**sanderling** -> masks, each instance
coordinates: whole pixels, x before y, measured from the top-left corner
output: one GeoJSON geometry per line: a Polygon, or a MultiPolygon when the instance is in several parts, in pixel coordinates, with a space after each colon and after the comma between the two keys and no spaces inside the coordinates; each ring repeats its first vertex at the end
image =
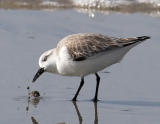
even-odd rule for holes
{"type": "Polygon", "coordinates": [[[34,77],[32,82],[35,82],[38,77],[44,72],[48,72],[62,75],[67,76],[79,76],[81,77],[81,81],[78,89],[75,95],[72,100],[76,101],[78,95],[84,83],[84,77],[90,74],[95,74],[97,83],[96,86],[95,97],[94,95],[93,101],[97,101],[98,99],[98,90],[100,81],[100,77],[98,74],[98,72],[111,65],[120,62],[120,61],[127,52],[132,48],[143,41],[151,38],[148,36],[144,36],[132,38],[118,38],[105,36],[105,35],[89,33],[78,33],[80,34],[75,34],[67,36],[58,43],[57,47],[47,51],[42,54],[39,59],[39,64],[40,68],[34,77]]]}

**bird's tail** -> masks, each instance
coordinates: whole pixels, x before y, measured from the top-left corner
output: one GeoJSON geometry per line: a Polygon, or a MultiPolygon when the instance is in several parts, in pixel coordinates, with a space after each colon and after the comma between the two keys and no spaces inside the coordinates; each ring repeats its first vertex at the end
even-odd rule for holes
{"type": "Polygon", "coordinates": [[[151,38],[150,36],[139,36],[141,37],[137,37],[138,42],[139,41],[143,41],[151,38]]]}
{"type": "Polygon", "coordinates": [[[140,43],[143,41],[151,38],[150,36],[141,36],[139,37],[131,38],[127,38],[127,42],[124,43],[123,46],[128,46],[132,45],[134,46],[140,43]],[[134,43],[135,45],[133,45],[134,43]]]}

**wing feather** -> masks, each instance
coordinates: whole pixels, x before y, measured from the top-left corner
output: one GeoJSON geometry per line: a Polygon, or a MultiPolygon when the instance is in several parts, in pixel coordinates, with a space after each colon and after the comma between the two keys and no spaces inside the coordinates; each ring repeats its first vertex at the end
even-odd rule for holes
{"type": "Polygon", "coordinates": [[[57,49],[60,49],[64,44],[68,49],[69,53],[74,61],[80,61],[84,60],[89,57],[94,56],[96,54],[107,51],[107,50],[111,50],[127,46],[128,45],[132,44],[136,42],[138,42],[138,38],[119,38],[109,37],[104,35],[98,34],[93,34],[81,33],[83,34],[78,34],[70,35],[61,40],[59,44],[57,45],[57,49]]]}

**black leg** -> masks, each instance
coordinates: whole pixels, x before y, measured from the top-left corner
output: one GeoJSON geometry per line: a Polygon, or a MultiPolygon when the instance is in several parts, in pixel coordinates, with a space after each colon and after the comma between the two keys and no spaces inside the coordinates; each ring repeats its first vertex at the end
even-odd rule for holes
{"type": "Polygon", "coordinates": [[[99,87],[100,79],[99,75],[96,73],[95,72],[96,77],[97,85],[96,83],[96,88],[95,97],[93,99],[94,102],[97,102],[98,100],[98,91],[99,87]]]}
{"type": "Polygon", "coordinates": [[[82,77],[81,80],[79,87],[74,97],[73,97],[72,101],[76,101],[78,95],[84,83],[84,77],[82,77]]]}

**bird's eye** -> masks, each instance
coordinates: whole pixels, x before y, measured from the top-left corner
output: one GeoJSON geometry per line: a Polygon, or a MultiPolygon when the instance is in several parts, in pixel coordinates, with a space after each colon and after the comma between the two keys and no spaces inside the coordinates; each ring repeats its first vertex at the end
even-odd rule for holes
{"type": "Polygon", "coordinates": [[[48,56],[46,56],[41,60],[45,62],[47,60],[48,56]]]}

